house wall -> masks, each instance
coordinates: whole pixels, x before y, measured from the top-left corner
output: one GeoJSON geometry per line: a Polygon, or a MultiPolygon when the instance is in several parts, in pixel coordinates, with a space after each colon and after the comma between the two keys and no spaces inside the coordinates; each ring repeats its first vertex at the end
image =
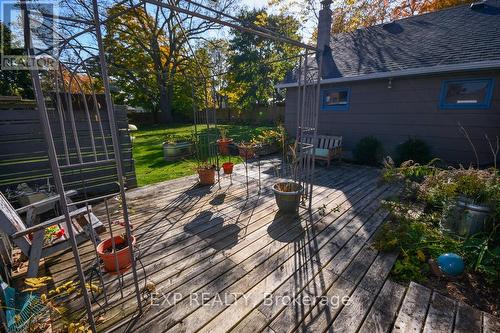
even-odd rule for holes
{"type": "MultiPolygon", "coordinates": [[[[319,111],[318,134],[339,135],[344,137],[344,149],[350,152],[361,137],[374,136],[381,140],[388,154],[391,154],[396,146],[412,136],[426,141],[433,150],[433,154],[449,163],[460,163],[467,165],[475,162],[474,154],[469,144],[459,129],[458,122],[465,127],[478,151],[480,164],[489,164],[494,161],[485,137],[486,133],[494,143],[496,136],[500,136],[500,71],[490,71],[404,78],[396,78],[392,80],[392,88],[388,89],[388,79],[324,85],[323,88],[350,88],[350,105],[348,111],[319,111]],[[448,110],[440,110],[440,99],[442,80],[466,78],[495,78],[492,103],[490,109],[448,110]]],[[[295,135],[297,106],[297,88],[287,88],[285,124],[290,134],[295,135]]]]}

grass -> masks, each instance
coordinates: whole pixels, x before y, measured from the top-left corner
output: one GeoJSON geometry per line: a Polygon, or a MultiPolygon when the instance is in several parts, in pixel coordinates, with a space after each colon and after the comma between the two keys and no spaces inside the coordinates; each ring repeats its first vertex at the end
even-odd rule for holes
{"type": "MultiPolygon", "coordinates": [[[[133,133],[134,138],[133,147],[133,157],[135,161],[135,166],[138,186],[143,186],[195,174],[197,163],[194,157],[175,162],[168,162],[163,159],[163,151],[162,144],[167,134],[184,136],[194,133],[194,125],[178,124],[174,125],[160,125],[139,130],[133,133]]],[[[232,138],[237,142],[247,141],[270,127],[237,126],[228,125],[222,125],[218,127],[223,127],[227,129],[227,135],[232,138]]],[[[230,159],[234,163],[239,163],[242,161],[237,156],[230,159]]],[[[221,157],[221,164],[229,159],[228,157],[221,157]]],[[[203,126],[197,126],[199,130],[206,132],[203,126]]]]}

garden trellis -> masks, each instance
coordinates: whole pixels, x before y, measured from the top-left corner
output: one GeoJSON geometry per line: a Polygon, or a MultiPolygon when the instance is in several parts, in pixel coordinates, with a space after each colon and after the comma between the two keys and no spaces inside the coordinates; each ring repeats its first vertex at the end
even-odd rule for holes
{"type": "MultiPolygon", "coordinates": [[[[121,1],[117,4],[129,5],[126,9],[102,20],[97,0],[92,0],[88,8],[93,19],[87,21],[42,12],[42,16],[72,24],[79,24],[85,27],[67,36],[59,35],[55,44],[45,49],[34,48],[31,26],[36,19],[32,15],[37,3],[30,1],[21,1],[20,5],[24,18],[24,36],[26,55],[30,57],[50,55],[57,60],[57,66],[44,71],[34,67],[30,71],[42,128],[47,145],[50,165],[61,207],[67,223],[71,225],[70,211],[78,204],[87,207],[90,216],[90,205],[104,200],[108,216],[109,237],[114,238],[107,200],[118,197],[129,250],[133,257],[131,270],[135,296],[137,300],[138,315],[142,314],[142,303],[139,273],[137,267],[138,252],[132,243],[132,233],[126,197],[118,131],[116,125],[105,49],[102,36],[106,23],[140,6],[155,6],[172,11],[176,16],[185,15],[278,42],[290,44],[303,50],[300,55],[296,72],[299,88],[297,126],[297,166],[293,178],[305,188],[304,195],[309,201],[304,205],[310,209],[312,205],[315,143],[317,139],[317,131],[323,51],[301,42],[278,34],[271,30],[244,21],[220,11],[193,1],[187,0],[178,3],[153,0],[131,1],[121,1]],[[90,193],[84,193],[84,199],[74,203],[66,198],[63,171],[72,170],[79,173],[86,168],[112,164],[116,169],[116,192],[92,197],[90,193]],[[85,35],[94,35],[96,44],[86,59],[82,55],[83,46],[80,42],[85,35]],[[76,107],[83,108],[87,126],[83,128],[76,125],[74,111],[76,107]],[[47,97],[52,97],[52,104],[60,122],[55,126],[49,122],[49,113],[52,109],[47,104],[47,97]],[[105,103],[98,103],[95,75],[101,79],[105,103]],[[109,128],[104,128],[100,120],[102,112],[106,113],[109,120],[109,128]],[[192,7],[204,9],[207,13],[198,12],[192,7]],[[83,83],[82,76],[89,80],[83,83]],[[75,100],[75,95],[81,96],[75,100]],[[189,3],[189,7],[182,6],[189,3]]],[[[69,228],[69,235],[89,325],[92,331],[96,331],[95,313],[100,307],[96,307],[97,300],[88,293],[85,285],[89,278],[82,265],[79,249],[73,229],[69,228]]],[[[199,126],[202,122],[207,126],[217,128],[215,109],[210,106],[206,97],[203,115],[195,109],[195,125],[199,126]]],[[[123,274],[117,274],[114,280],[106,282],[98,269],[104,292],[104,308],[113,295],[108,295],[113,285],[118,288],[123,298],[123,274]]],[[[209,146],[209,156],[218,162],[216,146],[209,146]]],[[[97,263],[96,243],[94,240],[94,252],[97,263]]],[[[206,87],[208,78],[204,77],[206,87]]],[[[206,138],[211,142],[215,138],[206,138]]]]}

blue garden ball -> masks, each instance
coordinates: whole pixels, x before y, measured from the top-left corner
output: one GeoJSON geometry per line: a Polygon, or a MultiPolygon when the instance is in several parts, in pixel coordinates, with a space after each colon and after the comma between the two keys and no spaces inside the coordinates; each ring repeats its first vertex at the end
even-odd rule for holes
{"type": "Polygon", "coordinates": [[[463,258],[458,255],[454,253],[446,253],[439,256],[437,260],[438,265],[442,272],[448,275],[455,276],[461,275],[464,271],[465,267],[463,258]]]}

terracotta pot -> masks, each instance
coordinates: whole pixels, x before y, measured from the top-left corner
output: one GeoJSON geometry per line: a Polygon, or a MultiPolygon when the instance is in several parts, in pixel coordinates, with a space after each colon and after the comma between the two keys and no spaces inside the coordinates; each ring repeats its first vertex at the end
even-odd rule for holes
{"type": "MultiPolygon", "coordinates": [[[[132,257],[128,246],[116,252],[117,253],[108,252],[112,247],[112,239],[110,238],[98,244],[97,249],[97,253],[104,263],[105,270],[110,273],[115,273],[119,272],[120,274],[124,272],[130,268],[132,263],[132,257]],[[117,264],[116,259],[118,262],[118,267],[115,265],[117,264]]],[[[125,243],[127,241],[121,236],[115,236],[114,238],[115,246],[125,243]]],[[[136,241],[135,237],[132,235],[132,245],[135,245],[136,241]]]]}
{"type": "Polygon", "coordinates": [[[255,147],[247,147],[239,146],[239,156],[246,160],[251,159],[255,157],[255,147]]]}
{"type": "Polygon", "coordinates": [[[232,174],[233,170],[234,164],[230,162],[227,162],[222,165],[224,172],[224,174],[232,174]]]}
{"type": "Polygon", "coordinates": [[[208,169],[204,168],[201,168],[197,170],[199,175],[201,185],[211,185],[215,184],[215,168],[208,169]]]}
{"type": "Polygon", "coordinates": [[[230,151],[229,146],[233,141],[232,139],[228,139],[222,140],[224,139],[221,139],[217,140],[218,145],[221,155],[226,155],[224,156],[230,155],[230,151]]]}

